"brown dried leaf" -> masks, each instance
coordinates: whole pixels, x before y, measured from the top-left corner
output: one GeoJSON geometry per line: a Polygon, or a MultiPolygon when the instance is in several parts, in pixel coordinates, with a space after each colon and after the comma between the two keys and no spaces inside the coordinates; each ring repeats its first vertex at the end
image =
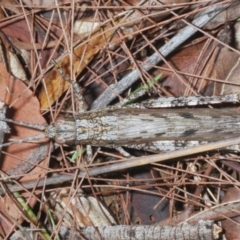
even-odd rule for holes
{"type": "MultiPolygon", "coordinates": [[[[203,42],[192,46],[187,47],[181,50],[169,59],[168,60],[168,64],[175,70],[184,73],[177,76],[169,71],[163,71],[164,74],[162,87],[166,88],[171,93],[176,96],[180,96],[188,94],[192,95],[194,91],[199,93],[205,89],[211,82],[204,80],[204,77],[209,77],[209,68],[208,70],[209,65],[206,65],[206,60],[209,53],[212,49],[208,49],[203,55],[199,62],[198,59],[204,48],[203,42]],[[188,75],[198,75],[202,77],[202,79],[189,77],[188,75]],[[186,90],[190,92],[188,93],[186,91],[186,90]],[[178,76],[181,78],[180,80],[178,76]]],[[[165,64],[161,67],[170,69],[165,64]]]]}
{"type": "MultiPolygon", "coordinates": [[[[186,75],[179,74],[180,78],[173,74],[165,73],[166,79],[162,86],[166,88],[175,95],[179,96],[189,94],[197,94],[199,93],[209,95],[213,94],[217,95],[221,94],[240,93],[240,87],[236,87],[239,77],[239,66],[239,54],[220,44],[207,41],[203,44],[203,43],[188,47],[181,50],[171,58],[169,59],[168,63],[176,70],[185,73],[186,75]],[[212,85],[213,81],[208,80],[205,78],[210,78],[220,80],[212,85]],[[185,76],[188,74],[201,76],[200,78],[185,76]],[[233,85],[223,84],[224,81],[228,83],[233,83],[233,85]]],[[[219,40],[223,42],[227,45],[231,43],[232,29],[226,24],[219,33],[218,36],[219,40]]]]}

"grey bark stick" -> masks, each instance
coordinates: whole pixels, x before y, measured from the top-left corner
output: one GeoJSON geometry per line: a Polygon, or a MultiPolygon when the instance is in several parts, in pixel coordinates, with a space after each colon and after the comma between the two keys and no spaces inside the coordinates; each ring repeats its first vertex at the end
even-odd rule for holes
{"type": "Polygon", "coordinates": [[[172,226],[174,227],[166,226],[121,226],[117,226],[97,227],[97,231],[95,227],[88,227],[81,229],[80,233],[87,239],[95,240],[106,239],[106,240],[110,239],[141,240],[149,239],[156,240],[202,240],[200,239],[209,240],[214,240],[219,239],[219,233],[221,232],[221,228],[219,227],[211,221],[199,221],[199,224],[192,224],[184,223],[178,226],[172,226]]]}
{"type": "MultiPolygon", "coordinates": [[[[83,239],[100,240],[100,239],[107,240],[113,239],[118,240],[147,240],[145,239],[157,240],[215,240],[219,239],[219,236],[222,231],[222,229],[211,221],[200,221],[195,224],[190,224],[186,223],[176,226],[171,227],[167,226],[151,226],[147,225],[139,226],[129,226],[123,225],[117,226],[95,227],[90,226],[85,228],[77,229],[72,229],[65,227],[61,227],[59,232],[60,238],[68,240],[72,239],[77,240],[83,239]]],[[[21,231],[17,231],[9,240],[23,239],[23,234],[21,231]]],[[[26,231],[31,231],[30,229],[26,231]]]]}

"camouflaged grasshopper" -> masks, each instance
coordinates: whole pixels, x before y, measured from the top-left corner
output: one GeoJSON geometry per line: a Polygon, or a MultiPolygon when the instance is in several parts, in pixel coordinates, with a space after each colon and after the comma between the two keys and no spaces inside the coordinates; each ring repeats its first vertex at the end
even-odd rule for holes
{"type": "MultiPolygon", "coordinates": [[[[238,94],[229,94],[231,95],[206,97],[196,96],[198,97],[159,98],[143,102],[139,104],[134,104],[120,108],[112,107],[97,111],[81,112],[70,118],[57,120],[54,124],[46,126],[26,124],[18,121],[18,124],[39,129],[45,132],[39,135],[3,144],[1,146],[7,146],[15,143],[28,142],[48,137],[60,144],[75,145],[79,144],[106,147],[119,147],[123,146],[133,148],[142,149],[153,152],[166,151],[197,145],[203,143],[216,141],[220,139],[225,139],[239,136],[240,124],[237,108],[221,109],[197,108],[188,109],[184,108],[176,109],[177,108],[164,109],[161,108],[169,107],[214,104],[225,102],[238,102],[238,94]]],[[[8,119],[4,119],[9,122],[14,122],[8,119]]]]}

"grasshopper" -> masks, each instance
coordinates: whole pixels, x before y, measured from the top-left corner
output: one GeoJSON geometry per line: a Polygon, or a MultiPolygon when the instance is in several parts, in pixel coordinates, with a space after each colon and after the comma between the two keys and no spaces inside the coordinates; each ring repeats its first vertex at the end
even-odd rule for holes
{"type": "MultiPolygon", "coordinates": [[[[153,152],[165,151],[172,150],[208,142],[235,137],[239,135],[240,123],[236,108],[224,109],[217,109],[199,108],[187,109],[183,108],[179,109],[152,109],[167,106],[178,106],[198,104],[204,105],[225,102],[238,102],[238,98],[237,94],[229,94],[231,95],[207,97],[164,98],[164,99],[159,98],[138,104],[134,104],[118,109],[112,107],[97,111],[81,112],[72,117],[57,120],[54,124],[46,126],[39,126],[27,124],[20,122],[18,124],[44,130],[43,134],[3,144],[1,146],[7,146],[16,143],[27,142],[47,137],[52,139],[58,144],[76,145],[80,144],[87,145],[109,147],[118,147],[122,146],[134,148],[141,148],[153,152]]],[[[8,119],[3,119],[9,122],[15,122],[8,119]]]]}

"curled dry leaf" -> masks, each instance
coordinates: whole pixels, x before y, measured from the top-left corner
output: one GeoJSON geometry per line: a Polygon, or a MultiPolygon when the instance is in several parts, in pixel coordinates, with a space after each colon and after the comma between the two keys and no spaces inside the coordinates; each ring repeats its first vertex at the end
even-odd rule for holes
{"type": "Polygon", "coordinates": [[[22,63],[20,61],[18,57],[21,54],[22,56],[21,55],[22,60],[24,60],[26,66],[26,62],[25,60],[29,57],[27,52],[23,50],[22,51],[22,55],[20,52],[20,50],[18,50],[16,51],[15,52],[16,49],[12,47],[9,43],[7,39],[4,35],[0,33],[0,56],[1,62],[3,62],[5,67],[9,72],[10,73],[17,78],[23,81],[27,81],[27,75],[22,63]],[[19,54],[17,55],[17,51],[19,54]]]}
{"type": "MultiPolygon", "coordinates": [[[[7,109],[7,117],[15,120],[40,124],[47,124],[41,115],[38,101],[36,97],[34,97],[32,92],[19,80],[13,78],[7,73],[2,63],[0,65],[0,101],[4,102],[8,105],[12,105],[10,109],[7,109]]],[[[26,175],[21,181],[36,179],[40,176],[44,176],[46,161],[42,162],[39,166],[35,167],[36,161],[40,162],[46,156],[47,148],[46,139],[41,142],[45,142],[45,146],[40,142],[36,144],[26,143],[13,145],[2,149],[1,160],[1,171],[2,171],[16,177],[16,179],[22,174],[26,174],[26,164],[29,172],[33,168],[30,175],[26,175]],[[28,164],[24,161],[33,161],[32,163],[28,164]],[[39,155],[39,149],[41,149],[41,153],[39,155]]],[[[39,131],[11,124],[8,124],[12,134],[5,134],[5,142],[10,139],[19,139],[39,134],[39,131]]],[[[9,213],[16,218],[14,219],[21,219],[21,213],[12,202],[9,198],[5,198],[5,203],[0,202],[0,210],[6,217],[9,213]]],[[[11,225],[7,224],[3,219],[1,223],[5,231],[8,232],[11,225]]],[[[36,200],[35,198],[31,197],[30,204],[34,204],[36,200]]],[[[19,224],[22,220],[18,220],[19,224]]]]}

